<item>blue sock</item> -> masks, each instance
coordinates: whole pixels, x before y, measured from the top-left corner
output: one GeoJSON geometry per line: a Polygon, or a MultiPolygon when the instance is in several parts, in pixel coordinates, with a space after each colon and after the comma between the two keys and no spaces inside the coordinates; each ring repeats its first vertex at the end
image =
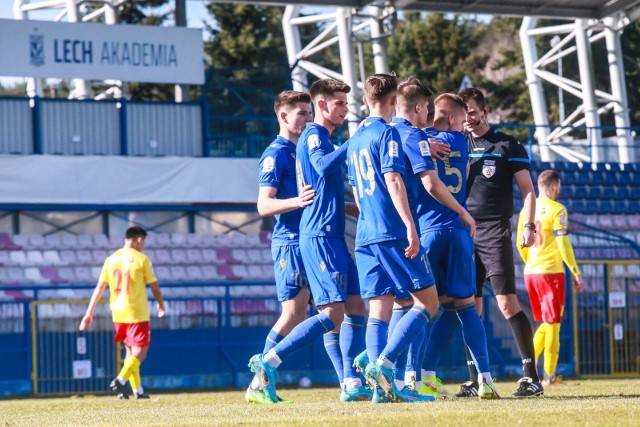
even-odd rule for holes
{"type": "MultiPolygon", "coordinates": [[[[393,309],[392,316],[390,320],[387,341],[393,333],[393,331],[400,320],[411,308],[414,305],[406,305],[408,306],[394,307],[393,309]]],[[[395,378],[402,380],[404,380],[404,376],[407,360],[407,353],[406,351],[400,354],[398,358],[394,364],[393,370],[395,378]]]]}
{"type": "Polygon", "coordinates": [[[324,333],[323,337],[325,350],[331,361],[338,377],[340,383],[342,383],[344,379],[342,355],[340,345],[340,333],[332,332],[324,333]]]}
{"type": "Polygon", "coordinates": [[[321,312],[307,319],[298,325],[279,343],[273,349],[282,362],[292,353],[311,344],[322,335],[335,329],[335,326],[327,314],[321,312]]]}
{"type": "Polygon", "coordinates": [[[406,371],[416,371],[416,380],[419,380],[421,378],[420,373],[422,365],[423,357],[423,353],[422,349],[425,338],[426,327],[419,332],[411,342],[407,351],[406,352],[407,354],[406,371]]]}
{"type": "Polygon", "coordinates": [[[471,352],[473,358],[478,372],[489,372],[489,361],[485,328],[477,312],[475,302],[465,306],[457,308],[457,314],[462,324],[464,339],[471,352]]]}
{"type": "Polygon", "coordinates": [[[280,334],[273,329],[271,329],[267,336],[265,343],[265,345],[263,350],[263,354],[267,353],[268,351],[274,347],[281,341],[284,339],[284,336],[280,334]]]}
{"type": "Polygon", "coordinates": [[[359,315],[345,315],[341,328],[340,337],[340,346],[342,357],[344,378],[361,378],[353,365],[354,358],[365,349],[365,316],[359,315]]]}
{"type": "Polygon", "coordinates": [[[444,312],[436,322],[431,325],[431,330],[426,342],[424,354],[424,361],[423,365],[426,370],[435,371],[438,365],[442,351],[448,346],[460,322],[453,303],[443,304],[444,312]]]}
{"type": "Polygon", "coordinates": [[[386,346],[380,355],[383,356],[392,363],[396,361],[400,353],[406,350],[411,342],[417,334],[424,330],[431,317],[425,308],[414,306],[402,318],[398,323],[386,346]]]}
{"type": "Polygon", "coordinates": [[[367,324],[365,340],[369,359],[372,362],[376,360],[387,343],[387,336],[389,327],[388,323],[376,318],[369,317],[367,324]]]}

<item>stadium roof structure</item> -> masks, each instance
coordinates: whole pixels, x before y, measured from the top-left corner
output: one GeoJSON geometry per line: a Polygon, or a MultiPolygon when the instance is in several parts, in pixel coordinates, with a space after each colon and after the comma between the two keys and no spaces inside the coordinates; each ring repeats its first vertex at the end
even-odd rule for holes
{"type": "MultiPolygon", "coordinates": [[[[392,5],[397,10],[406,10],[440,12],[480,14],[507,15],[547,17],[601,19],[622,12],[628,12],[640,6],[640,0],[397,0],[389,2],[362,0],[296,0],[285,2],[277,0],[259,0],[259,3],[278,5],[304,5],[354,7],[359,8],[374,5],[392,5]]],[[[255,4],[257,1],[243,0],[236,0],[228,2],[255,4]]]]}

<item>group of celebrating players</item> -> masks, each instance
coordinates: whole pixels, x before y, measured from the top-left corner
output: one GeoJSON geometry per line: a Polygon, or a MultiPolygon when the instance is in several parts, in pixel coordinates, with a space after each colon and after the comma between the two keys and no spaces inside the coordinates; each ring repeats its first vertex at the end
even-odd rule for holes
{"type": "Polygon", "coordinates": [[[436,375],[439,359],[458,326],[462,325],[470,376],[455,397],[499,398],[491,375],[486,336],[481,317],[483,283],[488,280],[496,296],[499,309],[510,324],[522,359],[524,372],[513,397],[542,396],[544,389],[536,369],[536,353],[530,321],[517,303],[510,221],[514,209],[512,186],[514,178],[524,198],[518,242],[522,249],[534,245],[536,201],[529,170],[530,162],[525,148],[514,138],[490,127],[486,118],[488,110],[483,93],[474,87],[457,94],[446,93],[434,97],[428,86],[412,76],[399,83],[394,74],[374,74],[364,84],[364,102],[370,112],[355,134],[339,148],[334,147],[330,134],[346,120],[348,84],[330,79],[317,80],[308,93],[287,90],[277,96],[274,107],[281,132],[260,158],[258,209],[260,214],[277,216],[271,240],[278,297],[282,304],[282,314],[268,334],[263,351],[250,358],[249,367],[256,374],[246,392],[246,400],[255,403],[288,402],[276,394],[277,368],[293,353],[321,337],[340,381],[340,401],[419,402],[451,397],[436,375]],[[357,217],[355,260],[350,256],[345,239],[345,214],[357,217]],[[345,203],[345,161],[355,203],[345,203]],[[306,319],[307,305],[311,299],[319,313],[306,319]]]}

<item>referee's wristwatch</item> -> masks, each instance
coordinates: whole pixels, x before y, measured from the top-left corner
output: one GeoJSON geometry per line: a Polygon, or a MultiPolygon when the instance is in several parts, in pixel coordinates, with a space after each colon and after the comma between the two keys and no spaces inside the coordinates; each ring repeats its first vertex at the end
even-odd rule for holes
{"type": "Polygon", "coordinates": [[[535,223],[528,223],[524,225],[525,228],[529,228],[534,234],[536,231],[536,227],[535,223]]]}

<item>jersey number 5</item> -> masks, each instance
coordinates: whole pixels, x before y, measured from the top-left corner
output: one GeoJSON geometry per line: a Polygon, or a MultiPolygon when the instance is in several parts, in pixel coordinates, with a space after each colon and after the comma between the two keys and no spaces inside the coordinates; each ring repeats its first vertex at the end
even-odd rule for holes
{"type": "Polygon", "coordinates": [[[370,154],[365,148],[360,150],[359,157],[354,150],[352,154],[350,161],[354,168],[356,177],[358,194],[359,198],[363,198],[365,194],[371,196],[375,190],[376,186],[375,179],[375,175],[370,154]],[[368,182],[368,187],[364,189],[364,181],[368,182]]]}
{"type": "Polygon", "coordinates": [[[114,276],[117,282],[115,290],[115,295],[120,295],[122,291],[122,283],[124,278],[126,282],[125,285],[125,293],[128,294],[130,289],[130,272],[128,269],[124,274],[121,269],[115,269],[114,272],[114,276]]]}

